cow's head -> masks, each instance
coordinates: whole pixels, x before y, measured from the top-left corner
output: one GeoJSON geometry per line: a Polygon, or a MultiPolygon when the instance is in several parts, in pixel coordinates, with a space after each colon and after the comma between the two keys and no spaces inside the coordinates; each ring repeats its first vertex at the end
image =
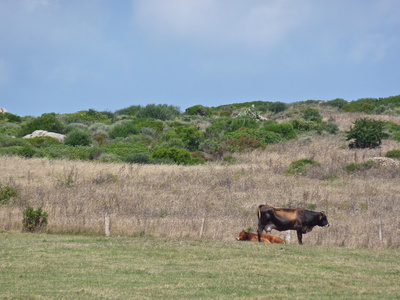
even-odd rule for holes
{"type": "Polygon", "coordinates": [[[248,233],[244,230],[242,230],[236,239],[239,241],[244,240],[248,240],[248,233]]]}
{"type": "Polygon", "coordinates": [[[329,227],[329,223],[327,219],[326,215],[324,211],[320,212],[319,220],[317,225],[323,227],[329,227]]]}

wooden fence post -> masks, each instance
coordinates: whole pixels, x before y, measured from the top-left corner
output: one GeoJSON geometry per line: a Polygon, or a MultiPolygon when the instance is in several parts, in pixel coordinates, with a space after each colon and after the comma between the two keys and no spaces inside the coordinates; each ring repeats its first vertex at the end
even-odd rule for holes
{"type": "Polygon", "coordinates": [[[104,215],[105,234],[106,237],[109,237],[111,234],[111,222],[109,214],[107,210],[105,210],[104,215]]]}
{"type": "Polygon", "coordinates": [[[202,220],[200,232],[200,238],[202,238],[204,229],[205,222],[205,218],[202,218],[202,220]]]}

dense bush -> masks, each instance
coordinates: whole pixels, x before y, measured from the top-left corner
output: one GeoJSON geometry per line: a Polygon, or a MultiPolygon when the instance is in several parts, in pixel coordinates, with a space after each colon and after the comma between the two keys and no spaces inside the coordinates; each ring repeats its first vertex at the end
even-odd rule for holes
{"type": "Polygon", "coordinates": [[[328,101],[327,100],[327,104],[333,107],[335,107],[339,109],[339,110],[343,108],[343,106],[347,104],[349,102],[345,100],[340,98],[336,98],[336,99],[328,101]]]}
{"type": "Polygon", "coordinates": [[[150,163],[150,158],[149,154],[145,153],[135,153],[131,155],[126,156],[125,162],[129,163],[146,164],[150,163]]]}
{"type": "Polygon", "coordinates": [[[40,207],[36,210],[33,209],[33,207],[28,207],[27,209],[23,211],[23,222],[22,220],[24,230],[28,232],[34,232],[39,231],[48,224],[48,215],[44,210],[43,212],[42,207],[40,207]]]}
{"type": "Polygon", "coordinates": [[[8,202],[11,198],[19,196],[18,195],[18,191],[15,187],[4,185],[0,185],[0,205],[8,203],[8,202]]]}
{"type": "Polygon", "coordinates": [[[236,138],[226,140],[220,144],[219,149],[220,152],[240,152],[252,150],[256,149],[265,148],[265,145],[255,138],[246,134],[243,134],[236,138]]]}
{"type": "Polygon", "coordinates": [[[189,126],[191,127],[180,127],[176,129],[176,131],[180,139],[182,140],[186,147],[189,151],[193,151],[198,150],[200,143],[204,141],[204,132],[199,130],[200,129],[194,126],[189,126]]]}
{"type": "Polygon", "coordinates": [[[256,129],[244,129],[242,130],[229,133],[224,136],[223,140],[232,140],[241,138],[241,136],[245,135],[250,137],[258,141],[263,144],[268,144],[277,143],[281,141],[282,137],[280,133],[276,133],[271,131],[268,131],[264,128],[260,128],[256,129]]]}
{"type": "Polygon", "coordinates": [[[286,171],[287,174],[303,174],[311,167],[319,167],[320,165],[321,164],[311,159],[301,159],[291,163],[289,167],[286,171]]]}
{"type": "Polygon", "coordinates": [[[92,148],[88,146],[81,146],[59,145],[51,145],[53,146],[46,147],[41,149],[40,152],[41,155],[48,158],[60,159],[81,160],[89,160],[90,156],[90,151],[92,148]]]}
{"type": "Polygon", "coordinates": [[[399,159],[400,161],[400,150],[396,149],[392,150],[391,150],[386,153],[386,157],[390,158],[399,159]]]}
{"type": "Polygon", "coordinates": [[[180,111],[179,107],[170,105],[162,104],[157,105],[155,104],[150,104],[145,107],[141,107],[136,114],[137,119],[138,118],[153,118],[165,121],[166,120],[171,120],[180,115],[180,111]]]}
{"type": "Polygon", "coordinates": [[[135,116],[137,113],[141,108],[141,106],[139,105],[134,105],[115,111],[115,114],[118,115],[122,115],[135,116]]]}
{"type": "Polygon", "coordinates": [[[289,122],[292,124],[293,128],[299,131],[313,131],[313,130],[317,131],[321,131],[322,129],[322,124],[318,122],[302,120],[303,119],[294,119],[289,122]]]}
{"type": "Polygon", "coordinates": [[[344,167],[347,173],[353,173],[359,171],[363,171],[368,170],[372,168],[377,166],[377,165],[373,160],[369,160],[361,163],[353,163],[349,164],[344,167]]]}
{"type": "Polygon", "coordinates": [[[198,158],[192,159],[190,152],[184,149],[172,148],[167,149],[163,148],[155,151],[152,156],[153,158],[162,160],[166,161],[170,161],[177,164],[194,164],[203,163],[205,162],[198,158]]]}
{"type": "Polygon", "coordinates": [[[228,118],[219,118],[210,126],[206,130],[206,136],[209,138],[218,138],[222,135],[227,133],[236,131],[240,129],[248,128],[252,128],[254,129],[260,126],[259,121],[249,118],[234,118],[236,119],[228,118]]]}
{"type": "Polygon", "coordinates": [[[47,136],[39,136],[37,137],[26,139],[31,145],[37,148],[42,148],[47,147],[53,145],[62,145],[62,142],[61,142],[57,139],[47,136]]]}
{"type": "Polygon", "coordinates": [[[282,137],[282,139],[288,140],[296,138],[296,133],[292,124],[288,122],[277,124],[279,123],[271,123],[264,125],[264,130],[267,131],[274,132],[280,134],[282,137]]]}
{"type": "Polygon", "coordinates": [[[58,119],[55,113],[46,113],[39,117],[38,117],[27,123],[22,125],[21,130],[19,136],[24,136],[30,134],[36,130],[43,130],[58,133],[62,133],[64,128],[64,124],[58,119]]]}
{"type": "Polygon", "coordinates": [[[91,145],[93,141],[92,137],[89,132],[78,130],[74,130],[69,133],[66,136],[64,140],[64,144],[66,145],[73,146],[89,146],[91,145]]]}
{"type": "Polygon", "coordinates": [[[139,134],[140,132],[139,128],[135,125],[135,122],[131,121],[130,122],[118,124],[113,126],[111,130],[109,132],[109,137],[114,139],[118,137],[126,137],[130,135],[139,134]]]}
{"type": "Polygon", "coordinates": [[[2,120],[13,123],[21,123],[22,119],[20,116],[12,114],[12,113],[7,112],[5,113],[0,113],[0,120],[2,120]]]}
{"type": "Polygon", "coordinates": [[[89,126],[83,123],[69,123],[64,129],[64,134],[66,134],[74,130],[76,130],[87,131],[89,126]]]}
{"type": "Polygon", "coordinates": [[[5,147],[18,146],[22,146],[29,145],[29,143],[26,139],[20,138],[8,137],[4,136],[0,136],[0,147],[5,147]]]}
{"type": "Polygon", "coordinates": [[[203,106],[204,105],[196,105],[191,107],[190,107],[185,110],[185,114],[192,115],[209,116],[211,116],[212,112],[211,108],[203,106]]]}
{"type": "Polygon", "coordinates": [[[304,112],[304,119],[308,121],[318,122],[316,123],[318,123],[322,121],[322,118],[320,114],[319,115],[319,111],[313,108],[307,108],[304,112]]]}
{"type": "Polygon", "coordinates": [[[282,112],[286,110],[288,107],[288,105],[282,102],[273,102],[268,105],[268,109],[273,112],[276,113],[282,112]]]}
{"type": "Polygon", "coordinates": [[[349,102],[343,106],[343,111],[350,112],[363,112],[368,113],[375,112],[379,113],[388,109],[392,109],[396,107],[400,107],[400,95],[396,95],[398,96],[394,96],[383,98],[364,98],[349,102]]]}
{"type": "Polygon", "coordinates": [[[374,148],[380,146],[381,140],[389,136],[383,131],[384,127],[384,122],[376,120],[365,118],[357,119],[353,124],[349,131],[346,132],[347,140],[351,140],[350,147],[361,148],[374,148]]]}
{"type": "Polygon", "coordinates": [[[331,134],[336,134],[339,130],[339,128],[337,124],[329,122],[323,122],[322,125],[322,130],[323,130],[331,134]]]}
{"type": "Polygon", "coordinates": [[[139,142],[132,142],[128,143],[121,141],[117,141],[112,143],[106,144],[103,147],[105,151],[104,155],[105,154],[112,154],[116,156],[121,161],[125,161],[127,157],[133,154],[134,153],[146,153],[150,154],[149,148],[143,144],[139,142]]]}
{"type": "Polygon", "coordinates": [[[160,134],[163,132],[164,126],[164,122],[161,121],[153,118],[137,118],[133,120],[134,124],[141,130],[144,128],[150,128],[154,130],[158,133],[160,134]]]}
{"type": "Polygon", "coordinates": [[[87,124],[94,123],[102,122],[103,123],[111,123],[111,121],[106,114],[97,111],[93,109],[89,109],[88,111],[80,111],[75,113],[69,114],[64,115],[64,119],[67,124],[72,123],[82,123],[82,122],[87,124]]]}

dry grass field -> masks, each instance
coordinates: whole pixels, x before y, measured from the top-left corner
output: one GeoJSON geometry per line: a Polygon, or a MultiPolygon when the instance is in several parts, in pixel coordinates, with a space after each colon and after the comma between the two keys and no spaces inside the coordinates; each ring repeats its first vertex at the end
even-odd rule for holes
{"type": "MultiPolygon", "coordinates": [[[[111,236],[133,236],[144,235],[168,237],[202,237],[214,239],[233,240],[242,229],[257,228],[256,208],[260,204],[268,204],[276,206],[301,207],[327,212],[330,228],[317,228],[303,237],[304,244],[313,245],[378,248],[383,247],[400,247],[400,169],[393,167],[382,167],[349,174],[343,169],[347,164],[366,161],[370,158],[384,156],[388,150],[400,149],[400,144],[386,139],[378,149],[348,149],[344,134],[334,136],[325,135],[300,136],[298,140],[272,145],[261,151],[233,155],[236,160],[232,163],[214,162],[197,166],[119,164],[39,159],[27,159],[16,157],[0,157],[0,184],[16,187],[19,191],[19,196],[0,208],[0,230],[21,231],[22,211],[28,206],[41,207],[49,214],[48,232],[104,234],[104,215],[109,214],[111,221],[111,236]],[[304,175],[289,175],[284,173],[292,162],[304,158],[309,158],[319,162],[322,166],[312,168],[304,175]]],[[[358,114],[332,114],[323,116],[336,122],[342,130],[347,130],[358,114]]],[[[290,243],[298,243],[293,232],[290,243]]],[[[392,121],[400,123],[399,117],[390,117],[392,121]]],[[[285,239],[285,234],[273,231],[277,235],[285,239]]]]}

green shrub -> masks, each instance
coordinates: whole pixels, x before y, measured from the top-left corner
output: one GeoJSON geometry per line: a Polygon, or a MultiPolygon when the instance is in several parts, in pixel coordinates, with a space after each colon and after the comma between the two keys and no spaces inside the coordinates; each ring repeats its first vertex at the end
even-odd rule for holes
{"type": "Polygon", "coordinates": [[[135,116],[137,113],[141,108],[141,106],[139,105],[134,105],[115,111],[115,114],[118,115],[122,115],[135,116]]]}
{"type": "Polygon", "coordinates": [[[32,157],[34,157],[38,152],[32,147],[34,146],[28,145],[24,145],[17,153],[17,155],[29,158],[32,157]]]}
{"type": "Polygon", "coordinates": [[[0,120],[4,120],[8,122],[15,123],[21,123],[22,119],[20,116],[12,114],[12,113],[7,112],[5,113],[0,113],[0,120]]]}
{"type": "Polygon", "coordinates": [[[15,187],[3,185],[0,185],[0,205],[2,204],[6,204],[11,198],[19,196],[18,195],[18,191],[15,187]]]}
{"type": "Polygon", "coordinates": [[[46,136],[40,136],[36,137],[28,139],[27,140],[31,145],[37,148],[42,148],[47,147],[53,145],[60,145],[63,143],[58,140],[54,138],[46,136]]]}
{"type": "Polygon", "coordinates": [[[44,156],[50,158],[59,159],[82,160],[89,160],[91,147],[87,146],[79,146],[59,145],[53,145],[48,147],[40,149],[40,153],[44,156]]]}
{"type": "Polygon", "coordinates": [[[27,209],[23,211],[23,220],[22,220],[24,231],[31,232],[35,232],[39,231],[48,224],[48,214],[42,210],[42,207],[40,207],[36,210],[33,209],[33,207],[28,207],[27,209]]]}
{"type": "Polygon", "coordinates": [[[276,113],[282,112],[286,110],[288,107],[288,105],[282,102],[273,102],[268,105],[268,109],[273,112],[276,113]]]}
{"type": "Polygon", "coordinates": [[[385,122],[380,121],[366,118],[362,118],[355,121],[349,131],[346,132],[347,140],[351,141],[348,147],[355,148],[374,148],[380,146],[381,140],[389,136],[383,131],[385,122]]]}
{"type": "Polygon", "coordinates": [[[301,159],[291,163],[289,167],[286,171],[287,174],[303,174],[311,167],[319,167],[320,165],[321,164],[311,159],[301,159]]]}
{"type": "Polygon", "coordinates": [[[89,159],[91,160],[95,160],[99,159],[99,158],[104,151],[105,151],[104,148],[98,147],[91,147],[89,150],[89,159]]]}
{"type": "Polygon", "coordinates": [[[64,134],[66,134],[74,130],[88,131],[88,126],[86,124],[80,123],[71,123],[67,125],[64,130],[64,134]]]}
{"type": "Polygon", "coordinates": [[[320,131],[322,130],[322,126],[321,123],[316,122],[312,121],[308,121],[300,119],[294,119],[290,120],[290,122],[292,125],[294,129],[301,131],[311,131],[313,130],[320,131]]]}
{"type": "Polygon", "coordinates": [[[234,118],[236,119],[228,118],[219,118],[210,126],[206,128],[206,136],[209,138],[218,138],[222,135],[240,130],[246,129],[255,129],[259,127],[259,122],[253,119],[249,118],[234,118]]]}
{"type": "Polygon", "coordinates": [[[75,113],[69,114],[64,115],[65,122],[68,124],[73,123],[81,123],[83,122],[87,124],[90,123],[99,123],[97,122],[106,123],[110,123],[111,121],[106,114],[97,111],[93,109],[89,109],[88,111],[80,111],[75,113]]]}
{"type": "Polygon", "coordinates": [[[170,160],[177,164],[190,164],[192,158],[190,152],[184,149],[172,148],[167,149],[163,148],[158,150],[153,153],[152,157],[158,159],[165,159],[170,160]]]}
{"type": "Polygon", "coordinates": [[[145,153],[135,153],[131,155],[126,156],[125,162],[129,163],[146,164],[150,163],[150,158],[149,154],[145,153]]]}
{"type": "Polygon", "coordinates": [[[69,133],[66,136],[64,140],[64,144],[66,145],[73,146],[87,146],[91,145],[93,141],[92,137],[89,132],[78,130],[74,130],[69,133]]]}
{"type": "Polygon", "coordinates": [[[322,121],[322,118],[318,111],[319,110],[317,110],[313,108],[307,108],[304,112],[304,119],[307,121],[311,121],[319,123],[322,121]]]}
{"type": "Polygon", "coordinates": [[[199,148],[199,150],[203,151],[207,153],[212,153],[218,148],[219,144],[214,140],[210,139],[206,139],[204,142],[200,143],[199,148]]]}
{"type": "Polygon", "coordinates": [[[317,204],[313,203],[307,203],[306,205],[307,209],[311,210],[315,210],[317,208],[317,204]]]}
{"type": "Polygon", "coordinates": [[[180,115],[180,111],[179,107],[165,104],[160,104],[158,105],[154,104],[150,104],[145,107],[141,107],[136,114],[137,119],[138,118],[152,118],[161,120],[165,121],[166,120],[171,120],[180,115]]]}
{"type": "Polygon", "coordinates": [[[292,124],[288,122],[282,122],[284,123],[276,124],[266,124],[263,129],[266,131],[274,132],[279,134],[281,135],[283,139],[288,140],[296,138],[296,133],[292,124]]]}
{"type": "Polygon", "coordinates": [[[191,107],[190,107],[185,110],[185,114],[192,115],[209,116],[211,116],[212,113],[211,108],[203,106],[204,105],[196,105],[191,107]]]}
{"type": "Polygon", "coordinates": [[[128,142],[130,143],[119,141],[115,141],[117,142],[111,142],[101,147],[104,148],[105,152],[102,156],[107,153],[108,154],[112,154],[116,156],[120,161],[125,161],[127,157],[133,154],[134,153],[145,153],[150,154],[150,151],[148,147],[143,144],[139,142],[128,142]]]}
{"type": "Polygon", "coordinates": [[[372,168],[377,166],[377,165],[374,161],[370,160],[360,163],[352,163],[345,166],[345,169],[347,173],[353,173],[359,171],[363,171],[368,170],[372,168]]]}
{"type": "Polygon", "coordinates": [[[400,142],[400,132],[396,132],[393,136],[393,140],[399,142],[400,142]]]}
{"type": "Polygon", "coordinates": [[[347,104],[349,102],[345,100],[340,98],[336,98],[336,99],[328,101],[327,100],[327,104],[333,107],[335,107],[339,109],[339,110],[343,108],[343,106],[347,104]]]}
{"type": "Polygon", "coordinates": [[[227,151],[232,152],[240,152],[262,148],[265,148],[265,145],[255,138],[246,134],[242,133],[238,138],[230,139],[226,140],[220,144],[220,151],[225,152],[227,151]]]}
{"type": "Polygon", "coordinates": [[[101,162],[110,163],[117,162],[121,162],[121,160],[119,156],[115,154],[109,153],[103,153],[99,156],[98,160],[101,162]]]}
{"type": "Polygon", "coordinates": [[[43,130],[51,132],[59,133],[63,133],[64,126],[62,122],[58,119],[55,113],[46,113],[41,116],[34,119],[25,124],[22,125],[21,130],[19,136],[24,136],[30,134],[36,130],[43,130]]]}
{"type": "Polygon", "coordinates": [[[323,122],[322,125],[322,130],[323,130],[331,134],[336,134],[339,130],[339,129],[338,125],[334,123],[328,122],[327,123],[323,122]]]}
{"type": "Polygon", "coordinates": [[[0,147],[20,146],[24,146],[29,145],[29,143],[26,139],[20,138],[8,137],[4,136],[0,136],[0,147]]]}
{"type": "Polygon", "coordinates": [[[98,133],[102,134],[104,133],[108,133],[111,128],[110,125],[107,125],[103,123],[94,123],[88,127],[88,129],[92,134],[96,134],[98,133]]]}
{"type": "Polygon", "coordinates": [[[200,143],[204,141],[204,132],[200,131],[198,127],[193,126],[189,126],[191,127],[180,127],[176,129],[176,131],[181,140],[185,143],[185,145],[189,151],[193,151],[198,150],[200,143]]]}
{"type": "Polygon", "coordinates": [[[400,150],[396,149],[392,150],[391,150],[386,153],[386,157],[390,158],[399,159],[400,161],[400,150]]]}
{"type": "Polygon", "coordinates": [[[109,137],[114,139],[118,137],[126,137],[130,135],[133,135],[141,133],[140,132],[139,128],[136,126],[135,122],[131,121],[132,122],[118,124],[113,126],[109,133],[109,137]]]}

